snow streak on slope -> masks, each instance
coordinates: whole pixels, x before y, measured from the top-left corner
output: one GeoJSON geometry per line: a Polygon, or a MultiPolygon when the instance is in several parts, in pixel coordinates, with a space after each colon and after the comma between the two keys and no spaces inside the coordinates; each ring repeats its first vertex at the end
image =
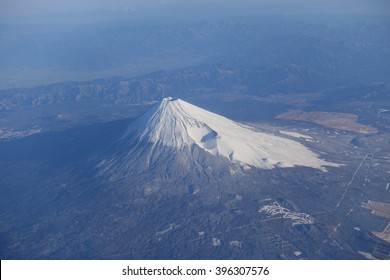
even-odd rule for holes
{"type": "Polygon", "coordinates": [[[283,167],[306,166],[325,170],[323,166],[339,166],[336,164],[327,162],[319,158],[315,153],[296,141],[260,132],[248,126],[233,121],[195,106],[179,99],[165,98],[161,103],[150,110],[137,120],[127,132],[123,138],[136,136],[139,141],[146,140],[156,146],[166,146],[181,150],[196,145],[213,155],[223,157],[233,162],[265,169],[271,169],[275,167],[283,167]]]}

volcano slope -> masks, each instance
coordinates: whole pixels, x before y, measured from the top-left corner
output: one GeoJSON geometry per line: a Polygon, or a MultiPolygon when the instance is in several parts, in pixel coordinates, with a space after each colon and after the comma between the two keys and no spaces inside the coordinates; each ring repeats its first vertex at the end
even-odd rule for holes
{"type": "Polygon", "coordinates": [[[334,155],[314,152],[299,142],[269,134],[235,122],[178,99],[165,98],[136,120],[129,122],[116,122],[77,128],[54,133],[45,133],[1,144],[2,193],[1,259],[315,259],[361,259],[366,257],[360,252],[374,253],[378,246],[387,250],[389,245],[362,226],[366,220],[373,226],[381,224],[382,218],[369,216],[366,210],[354,207],[361,202],[345,194],[345,175],[349,173],[334,155]],[[356,216],[360,219],[357,231],[356,216]],[[55,146],[48,150],[47,143],[55,146]]]}

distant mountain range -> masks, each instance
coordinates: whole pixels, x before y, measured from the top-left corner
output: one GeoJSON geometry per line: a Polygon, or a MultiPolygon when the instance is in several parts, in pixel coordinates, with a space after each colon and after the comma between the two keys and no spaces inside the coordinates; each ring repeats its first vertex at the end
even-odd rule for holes
{"type": "Polygon", "coordinates": [[[342,99],[346,100],[360,98],[376,100],[386,97],[386,93],[390,86],[388,82],[365,84],[349,82],[334,76],[326,75],[308,70],[306,67],[289,65],[283,68],[277,67],[270,69],[265,69],[260,67],[248,68],[237,65],[216,64],[218,65],[206,65],[171,71],[161,71],[134,78],[123,78],[117,77],[84,82],[66,82],[30,88],[19,88],[0,91],[0,111],[7,111],[27,107],[34,107],[61,104],[75,104],[85,102],[98,102],[102,104],[131,104],[152,101],[157,101],[167,96],[190,97],[201,97],[205,95],[213,96],[221,93],[240,96],[269,96],[273,94],[291,94],[323,92],[330,99],[342,99]]]}

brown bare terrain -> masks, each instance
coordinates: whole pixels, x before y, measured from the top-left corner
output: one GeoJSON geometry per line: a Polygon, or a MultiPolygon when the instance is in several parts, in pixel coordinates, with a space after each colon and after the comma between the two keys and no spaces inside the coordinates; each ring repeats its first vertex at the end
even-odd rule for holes
{"type": "Polygon", "coordinates": [[[374,234],[379,238],[388,242],[390,242],[390,221],[387,226],[383,232],[373,232],[373,234],[374,234]]]}
{"type": "Polygon", "coordinates": [[[321,125],[342,130],[350,131],[367,134],[370,133],[376,133],[377,129],[373,127],[361,124],[357,122],[358,118],[358,115],[346,113],[326,112],[317,111],[311,112],[306,112],[299,110],[290,110],[277,116],[276,118],[281,119],[304,121],[312,122],[321,125]]]}
{"type": "Polygon", "coordinates": [[[367,203],[363,203],[362,206],[363,208],[372,210],[372,214],[383,217],[388,218],[390,218],[390,204],[384,203],[368,200],[368,202],[367,203]]]}
{"type": "MultiPolygon", "coordinates": [[[[368,200],[368,202],[362,204],[362,207],[366,209],[372,210],[372,214],[386,218],[390,218],[390,204],[384,203],[368,200]]],[[[383,240],[390,242],[390,222],[389,222],[386,228],[381,232],[377,231],[373,231],[372,233],[383,240]]]]}

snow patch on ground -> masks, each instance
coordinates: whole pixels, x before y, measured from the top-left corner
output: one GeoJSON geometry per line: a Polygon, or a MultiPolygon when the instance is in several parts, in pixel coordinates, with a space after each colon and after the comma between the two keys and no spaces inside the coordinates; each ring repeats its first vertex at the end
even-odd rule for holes
{"type": "Polygon", "coordinates": [[[212,238],[212,245],[216,247],[216,246],[220,246],[221,244],[221,243],[220,239],[216,238],[212,238]]]}
{"type": "Polygon", "coordinates": [[[357,252],[362,255],[367,259],[372,260],[376,260],[378,259],[374,257],[371,253],[360,251],[357,252]]]}
{"type": "Polygon", "coordinates": [[[302,255],[302,252],[300,251],[295,251],[294,254],[297,258],[298,257],[302,255]]]}
{"type": "Polygon", "coordinates": [[[235,247],[241,249],[242,247],[242,241],[239,241],[235,240],[233,241],[229,241],[229,245],[232,247],[235,247]]]}
{"type": "Polygon", "coordinates": [[[0,139],[19,139],[35,134],[42,132],[42,128],[38,127],[33,127],[33,128],[26,130],[22,130],[20,131],[12,129],[4,129],[0,128],[0,139]]]}
{"type": "Polygon", "coordinates": [[[272,204],[264,206],[258,211],[260,212],[264,212],[272,216],[279,216],[286,219],[290,219],[292,221],[292,225],[307,224],[312,224],[314,223],[314,219],[309,215],[305,213],[300,213],[291,211],[288,209],[283,207],[276,202],[272,203],[272,204]]]}
{"type": "Polygon", "coordinates": [[[279,131],[282,135],[283,134],[296,138],[301,138],[306,140],[307,141],[314,141],[314,140],[311,136],[305,135],[295,132],[285,131],[281,130],[279,131]]]}
{"type": "Polygon", "coordinates": [[[165,229],[161,231],[156,232],[155,234],[156,236],[163,235],[173,230],[178,228],[179,227],[181,226],[179,225],[177,225],[173,223],[171,224],[165,229]]]}

